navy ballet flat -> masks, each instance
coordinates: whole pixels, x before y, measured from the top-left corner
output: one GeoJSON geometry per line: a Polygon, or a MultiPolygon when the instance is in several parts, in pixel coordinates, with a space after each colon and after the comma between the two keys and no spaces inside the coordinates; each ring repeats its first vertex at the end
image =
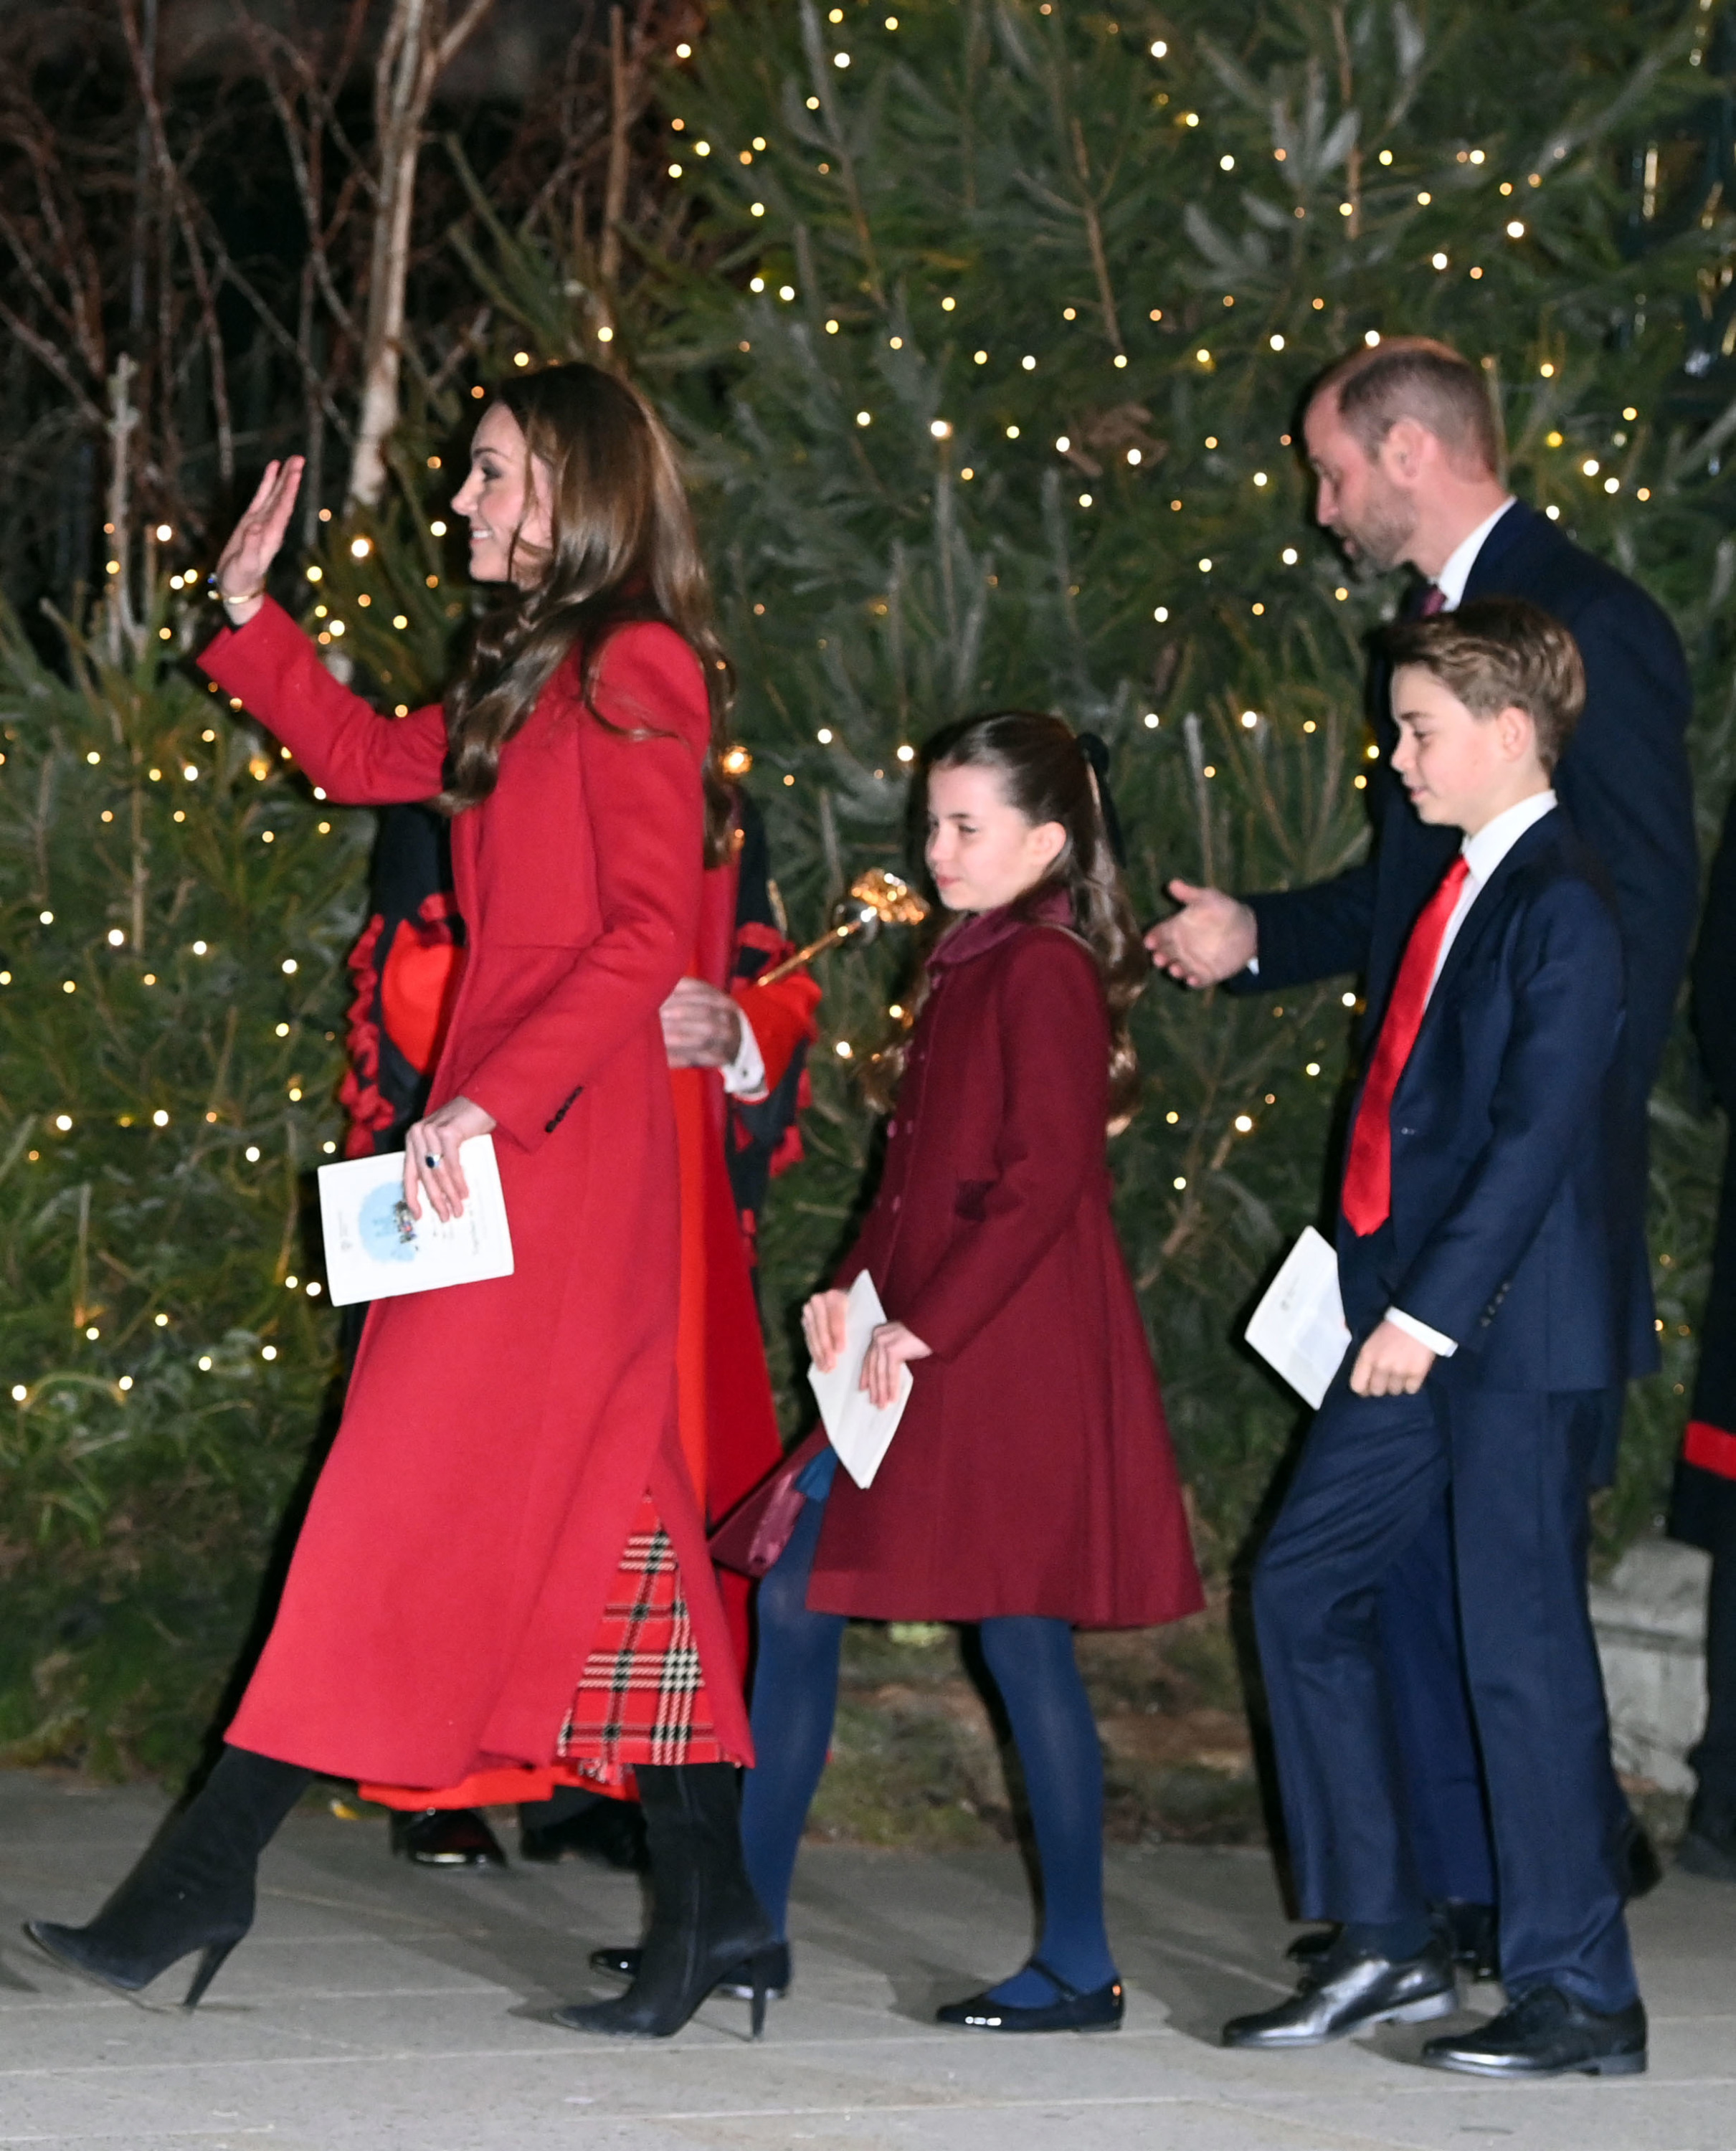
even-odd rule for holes
{"type": "Polygon", "coordinates": [[[1120,2028],[1125,2012],[1124,1988],[1118,1978],[1088,1992],[1073,1987],[1039,1960],[1032,1959],[1028,1967],[1043,1976],[1056,1990],[1056,2000],[1044,2005],[1020,2006],[994,2001],[986,1991],[959,2002],[942,2006],[937,2012],[937,2022],[964,2028],[1005,2033],[1031,2033],[1070,2031],[1081,2032],[1111,2031],[1120,2028]]]}

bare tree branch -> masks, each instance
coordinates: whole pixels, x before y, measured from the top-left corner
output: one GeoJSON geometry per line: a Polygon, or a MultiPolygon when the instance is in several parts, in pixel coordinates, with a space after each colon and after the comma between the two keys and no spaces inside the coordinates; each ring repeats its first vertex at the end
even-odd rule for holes
{"type": "Polygon", "coordinates": [[[443,0],[393,0],[392,18],[376,64],[376,155],[379,199],[374,222],[362,361],[360,416],[345,505],[368,507],[378,501],[388,476],[384,442],[397,419],[412,215],[424,124],[439,75],[488,13],[493,0],[472,0],[451,28],[443,32],[443,0]]]}
{"type": "Polygon", "coordinates": [[[0,301],[0,320],[27,349],[60,381],[89,424],[99,428],[106,422],[103,407],[89,397],[59,350],[4,302],[0,301]]]}

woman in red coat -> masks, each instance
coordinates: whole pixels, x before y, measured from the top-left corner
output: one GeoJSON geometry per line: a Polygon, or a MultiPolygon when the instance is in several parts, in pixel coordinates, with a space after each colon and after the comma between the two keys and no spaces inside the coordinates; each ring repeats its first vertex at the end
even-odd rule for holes
{"type": "Polygon", "coordinates": [[[95,1921],[78,1931],[34,1922],[34,1939],[73,1969],[129,1992],[195,1948],[204,1952],[191,2002],[251,1922],[256,1856],[311,1773],[437,1788],[494,1765],[578,1760],[600,1776],[635,1771],[650,1840],[655,1912],[638,1986],[607,2007],[561,2012],[576,2027],[662,2035],[684,2022],[716,1976],[767,1931],[740,1864],[733,1769],[752,1753],[736,1670],[676,1425],[678,1206],[676,1134],[659,1011],[694,950],[706,849],[725,844],[726,801],[713,764],[727,677],[706,617],[704,579],[671,448],[646,404],[614,376],[578,364],[514,379],[484,410],[455,508],[469,519],[472,574],[503,588],[445,704],[392,722],[342,687],[262,587],[292,510],[301,463],[271,468],[216,572],[232,625],[205,655],[212,678],[271,725],[332,799],[365,804],[433,798],[452,818],[455,886],[469,949],[423,1117],[407,1134],[405,1200],[453,1217],[466,1198],[458,1145],[493,1134],[517,1262],[512,1277],[376,1303],[362,1334],[342,1426],[304,1523],[276,1622],[211,1779],[95,1921]]]}
{"type": "MultiPolygon", "coordinates": [[[[829,1741],[844,1617],[973,1622],[1007,1709],[1023,1767],[1043,1876],[1043,1934],[1030,1964],[992,1991],[941,2011],[942,2022],[1006,2032],[1114,2026],[1123,2009],[1101,1905],[1101,1770],[1096,1726],[1073,1658],[1072,1628],[1151,1626],[1195,1611],[1202,1602],[1149,1347],[1111,1216],[1105,1131],[1126,1121],[1138,1093],[1126,1013],[1149,973],[1109,846],[1089,748],[1057,717],[1010,711],[972,719],[942,735],[929,754],[928,858],[942,903],[959,916],[930,954],[888,1134],[886,1167],[872,1212],[833,1288],[809,1301],[803,1320],[815,1364],[828,1368],[843,1345],[845,1288],[866,1268],[892,1318],[874,1334],[862,1379],[878,1402],[890,1400],[899,1364],[912,1366],[914,1391],[872,1487],[859,1490],[823,1450],[795,1481],[807,1497],[785,1551],[762,1583],[752,1724],[760,1760],[747,1780],[742,1825],[751,1876],[780,1932],[797,1848],[829,1741]]],[[[787,1951],[761,1967],[774,1988],[787,1980],[787,1951]]]]}

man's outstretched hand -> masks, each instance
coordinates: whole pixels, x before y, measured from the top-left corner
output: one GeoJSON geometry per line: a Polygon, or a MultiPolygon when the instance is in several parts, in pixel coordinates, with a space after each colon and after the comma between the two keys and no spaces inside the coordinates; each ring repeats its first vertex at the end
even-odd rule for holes
{"type": "Polygon", "coordinates": [[[1248,905],[1221,892],[1174,879],[1168,883],[1168,892],[1182,908],[1153,928],[1144,937],[1155,964],[1194,989],[1220,983],[1243,970],[1258,952],[1256,915],[1248,905]]]}

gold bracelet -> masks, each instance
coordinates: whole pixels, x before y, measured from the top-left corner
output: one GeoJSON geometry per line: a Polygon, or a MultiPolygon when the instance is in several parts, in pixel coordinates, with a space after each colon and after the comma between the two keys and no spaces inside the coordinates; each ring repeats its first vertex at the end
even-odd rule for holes
{"type": "Polygon", "coordinates": [[[250,603],[266,594],[266,586],[264,583],[245,594],[230,594],[223,590],[214,574],[210,579],[211,595],[220,602],[228,607],[250,603]]]}

